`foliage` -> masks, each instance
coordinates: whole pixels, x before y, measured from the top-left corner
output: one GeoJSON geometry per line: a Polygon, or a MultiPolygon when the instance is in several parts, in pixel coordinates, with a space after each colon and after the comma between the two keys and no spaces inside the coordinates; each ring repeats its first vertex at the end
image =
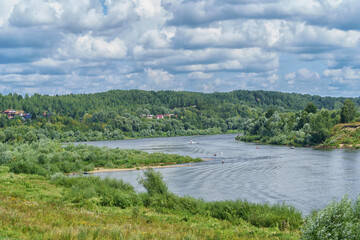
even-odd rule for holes
{"type": "MultiPolygon", "coordinates": [[[[303,109],[309,113],[316,113],[316,106],[331,110],[340,108],[346,98],[335,98],[264,91],[252,91],[240,90],[227,93],[213,93],[209,94],[201,93],[167,91],[113,90],[105,93],[87,94],[74,94],[59,96],[36,95],[23,97],[17,94],[0,95],[0,111],[9,108],[21,109],[32,114],[32,119],[23,119],[19,117],[10,120],[4,115],[0,115],[0,138],[0,142],[10,142],[23,141],[30,142],[47,138],[65,142],[107,140],[139,137],[170,136],[227,133],[234,130],[241,131],[246,127],[245,122],[249,119],[257,119],[261,116],[263,111],[269,111],[264,115],[269,119],[275,111],[279,113],[297,111],[303,109]],[[170,113],[174,115],[161,119],[150,119],[144,116],[170,113]]],[[[358,104],[360,99],[351,99],[358,104]]],[[[302,127],[301,121],[298,128],[302,127]]]]}
{"type": "Polygon", "coordinates": [[[139,205],[139,198],[135,192],[133,187],[129,184],[125,183],[121,180],[111,179],[106,179],[102,180],[98,177],[72,177],[72,178],[56,175],[58,176],[52,177],[52,181],[56,184],[70,189],[64,197],[64,199],[80,206],[86,206],[90,207],[94,205],[109,206],[114,206],[122,208],[126,208],[135,205],[139,205]]]}
{"type": "Polygon", "coordinates": [[[356,109],[355,104],[354,102],[348,99],[347,100],[346,99],[342,108],[341,107],[340,119],[341,123],[347,123],[351,122],[354,118],[356,113],[356,109]]]}
{"type": "Polygon", "coordinates": [[[161,172],[156,172],[152,169],[147,169],[144,173],[144,177],[140,179],[139,183],[141,183],[144,187],[149,195],[152,196],[159,194],[162,195],[167,195],[168,193],[168,188],[163,179],[160,173],[161,172]]]}
{"type": "Polygon", "coordinates": [[[276,227],[282,230],[294,230],[300,227],[302,220],[301,213],[294,208],[286,205],[278,205],[258,204],[250,203],[246,201],[239,201],[207,202],[189,197],[178,197],[168,191],[166,184],[163,182],[161,174],[150,169],[144,172],[144,177],[140,181],[147,191],[147,195],[143,195],[143,201],[145,206],[149,206],[156,209],[161,212],[177,211],[183,214],[194,215],[210,216],[220,220],[226,220],[234,224],[237,224],[243,220],[257,227],[276,227]]]}
{"type": "Polygon", "coordinates": [[[317,111],[317,107],[311,102],[309,103],[308,103],[304,110],[305,111],[309,113],[316,113],[317,111]]]}
{"type": "Polygon", "coordinates": [[[302,230],[302,238],[300,239],[307,240],[338,240],[343,239],[354,240],[359,239],[360,233],[360,197],[354,202],[347,197],[349,196],[344,196],[339,202],[333,201],[326,207],[322,210],[313,212],[310,216],[306,219],[305,224],[302,230]]]}
{"type": "Polygon", "coordinates": [[[117,207],[106,207],[94,204],[81,205],[64,200],[71,188],[63,187],[57,184],[56,185],[42,177],[31,175],[11,175],[5,168],[0,166],[0,236],[5,239],[127,239],[298,239],[299,231],[281,231],[275,228],[259,228],[251,225],[244,221],[238,224],[234,224],[207,216],[196,215],[192,216],[179,213],[160,213],[151,208],[147,208],[140,206],[128,207],[124,209],[117,207]]]}
{"type": "Polygon", "coordinates": [[[94,168],[128,168],[144,166],[171,164],[176,164],[201,161],[201,159],[193,159],[189,157],[171,154],[155,153],[148,153],[137,150],[132,150],[112,149],[104,147],[101,148],[89,145],[77,145],[69,144],[63,147],[60,143],[53,141],[45,140],[41,140],[36,142],[10,145],[6,144],[0,144],[0,163],[10,167],[10,170],[15,173],[40,174],[38,175],[48,176],[59,172],[66,173],[89,171],[94,170],[94,168]]]}
{"type": "Polygon", "coordinates": [[[346,148],[356,148],[356,149],[360,148],[360,122],[354,123],[337,124],[329,131],[330,135],[323,144],[322,144],[318,147],[328,147],[333,148],[337,147],[346,148]]]}
{"type": "Polygon", "coordinates": [[[276,112],[269,114],[270,109],[265,113],[253,119],[246,121],[244,124],[245,135],[236,137],[238,140],[247,141],[256,141],[273,144],[293,145],[302,146],[318,145],[318,144],[326,142],[330,136],[330,132],[332,127],[339,123],[340,119],[340,110],[330,110],[322,109],[318,111],[313,103],[309,103],[304,110],[294,113],[291,112],[287,113],[280,113],[276,112]]]}

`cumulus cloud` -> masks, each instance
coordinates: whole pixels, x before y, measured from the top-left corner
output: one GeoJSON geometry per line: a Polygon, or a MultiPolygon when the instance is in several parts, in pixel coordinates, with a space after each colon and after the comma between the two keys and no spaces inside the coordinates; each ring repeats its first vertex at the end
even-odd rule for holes
{"type": "Polygon", "coordinates": [[[306,68],[301,68],[303,69],[300,69],[296,72],[291,72],[293,73],[286,74],[285,78],[288,82],[288,84],[293,84],[297,82],[305,82],[310,83],[311,81],[315,81],[321,78],[318,72],[314,71],[312,71],[306,68]]]}
{"type": "Polygon", "coordinates": [[[9,21],[11,24],[20,27],[24,27],[38,25],[46,25],[53,24],[56,20],[56,13],[54,9],[47,3],[41,0],[29,0],[31,1],[21,2],[15,5],[9,21]]]}
{"type": "Polygon", "coordinates": [[[356,0],[249,0],[241,1],[199,0],[108,0],[100,1],[79,0],[75,1],[67,0],[0,0],[0,80],[4,84],[3,91],[10,91],[11,88],[47,93],[90,92],[117,88],[166,89],[206,91],[228,91],[241,88],[294,91],[311,91],[318,94],[331,94],[340,95],[335,90],[340,91],[348,85],[360,89],[354,83],[357,79],[360,66],[359,48],[360,42],[359,20],[360,2],[356,0]],[[298,70],[294,70],[294,63],[287,62],[289,56],[295,59],[298,70]],[[318,86],[311,88],[305,86],[315,80],[318,86]],[[318,67],[310,68],[312,62],[318,67]],[[288,65],[291,70],[284,72],[288,65]],[[29,80],[37,78],[42,81],[29,80]]]}
{"type": "Polygon", "coordinates": [[[348,67],[344,67],[346,68],[338,69],[326,69],[324,72],[324,76],[332,78],[332,80],[336,83],[344,84],[349,83],[354,83],[359,81],[360,79],[360,69],[355,69],[348,67]]]}
{"type": "Polygon", "coordinates": [[[89,35],[85,35],[77,37],[73,45],[76,55],[81,58],[103,58],[118,59],[122,58],[126,56],[127,49],[124,42],[118,38],[108,41],[101,37],[93,37],[89,35]]]}
{"type": "Polygon", "coordinates": [[[193,80],[200,79],[210,79],[214,77],[214,74],[212,73],[196,72],[192,72],[188,74],[188,77],[191,79],[195,79],[193,80]]]}
{"type": "Polygon", "coordinates": [[[147,81],[147,85],[144,87],[147,89],[159,89],[159,87],[164,89],[168,87],[171,87],[172,84],[175,76],[161,69],[155,69],[147,68],[144,70],[147,81]]]}

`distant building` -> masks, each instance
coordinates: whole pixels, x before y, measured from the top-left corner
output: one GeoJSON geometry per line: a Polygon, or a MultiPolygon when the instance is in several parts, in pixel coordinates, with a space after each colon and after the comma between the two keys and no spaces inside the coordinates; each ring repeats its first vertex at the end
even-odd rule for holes
{"type": "Polygon", "coordinates": [[[15,112],[15,116],[23,116],[24,115],[24,111],[22,110],[18,110],[15,112]]]}
{"type": "Polygon", "coordinates": [[[30,119],[32,118],[32,114],[30,113],[25,113],[23,116],[23,117],[25,120],[30,119]]]}
{"type": "Polygon", "coordinates": [[[16,111],[13,109],[7,109],[7,110],[2,113],[6,115],[7,115],[9,119],[13,118],[15,115],[16,111]]]}
{"type": "Polygon", "coordinates": [[[156,115],[156,119],[163,119],[164,117],[164,115],[156,115]]]}

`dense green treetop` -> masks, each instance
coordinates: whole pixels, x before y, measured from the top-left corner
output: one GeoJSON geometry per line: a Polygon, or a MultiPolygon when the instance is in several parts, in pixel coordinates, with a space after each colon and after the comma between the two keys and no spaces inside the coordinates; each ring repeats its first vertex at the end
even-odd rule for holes
{"type": "MultiPolygon", "coordinates": [[[[246,105],[250,107],[257,107],[265,109],[273,108],[279,111],[296,110],[302,110],[311,101],[318,109],[325,108],[330,110],[335,109],[340,109],[346,98],[324,97],[298,94],[294,93],[286,93],[267,91],[258,91],[238,90],[226,93],[219,92],[211,93],[184,92],[170,91],[153,91],[131,90],[112,90],[107,92],[88,94],[79,94],[59,95],[53,96],[36,94],[23,97],[17,94],[0,95],[0,110],[3,111],[10,108],[18,110],[22,109],[35,115],[42,114],[45,110],[50,113],[55,112],[60,115],[76,118],[83,116],[87,112],[110,111],[123,112],[121,111],[134,112],[139,111],[144,113],[149,112],[153,114],[162,114],[166,113],[167,109],[173,109],[194,106],[200,110],[212,110],[217,113],[220,105],[222,110],[220,114],[228,110],[239,107],[239,105],[246,105]]],[[[360,99],[351,99],[359,105],[360,99]]]]}
{"type": "Polygon", "coordinates": [[[346,99],[342,108],[341,109],[340,118],[341,116],[341,123],[347,123],[351,122],[354,118],[356,113],[356,109],[355,104],[354,102],[348,99],[346,99]]]}

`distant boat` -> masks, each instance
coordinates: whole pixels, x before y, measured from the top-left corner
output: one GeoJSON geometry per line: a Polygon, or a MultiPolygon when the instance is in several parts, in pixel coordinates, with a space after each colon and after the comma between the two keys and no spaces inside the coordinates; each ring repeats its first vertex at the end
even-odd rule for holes
{"type": "Polygon", "coordinates": [[[192,139],[191,141],[190,139],[189,144],[195,144],[196,142],[195,143],[192,139]]]}
{"type": "Polygon", "coordinates": [[[260,149],[260,147],[258,146],[256,146],[256,149],[260,149]]]}
{"type": "Polygon", "coordinates": [[[296,147],[292,146],[291,145],[290,149],[294,149],[296,147]]]}

